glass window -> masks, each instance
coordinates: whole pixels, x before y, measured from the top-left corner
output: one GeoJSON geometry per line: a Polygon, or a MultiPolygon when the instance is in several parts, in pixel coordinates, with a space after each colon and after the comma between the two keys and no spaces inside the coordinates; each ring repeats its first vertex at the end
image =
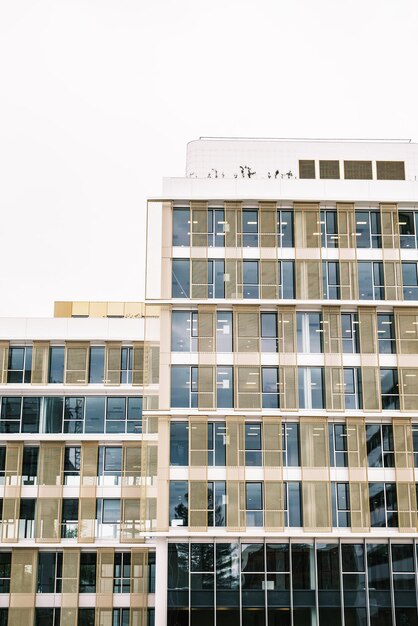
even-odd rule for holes
{"type": "Polygon", "coordinates": [[[243,298],[248,299],[259,298],[259,278],[258,261],[243,260],[243,298]]]}
{"type": "Polygon", "coordinates": [[[246,466],[262,466],[262,438],[261,423],[245,423],[245,462],[246,466]]]}
{"type": "Polygon", "coordinates": [[[242,242],[243,247],[258,247],[258,210],[243,209],[242,214],[242,227],[243,231],[242,242]]]}
{"type": "Polygon", "coordinates": [[[189,407],[190,403],[191,377],[190,374],[190,366],[171,366],[171,408],[184,408],[189,407]]]}
{"type": "Polygon", "coordinates": [[[298,352],[307,353],[323,353],[322,337],[323,333],[322,330],[322,315],[319,313],[298,313],[296,314],[297,326],[297,334],[298,352]]]}
{"type": "Polygon", "coordinates": [[[50,434],[55,433],[61,433],[63,426],[64,398],[62,397],[44,397],[45,427],[45,432],[50,434]]]}
{"type": "Polygon", "coordinates": [[[395,354],[396,352],[395,329],[394,318],[393,314],[387,314],[377,313],[377,329],[379,352],[381,354],[395,354]]]}
{"type": "Polygon", "coordinates": [[[103,384],[104,380],[104,371],[105,349],[104,347],[90,347],[89,370],[89,383],[96,383],[103,384]]]}
{"type": "Polygon", "coordinates": [[[277,226],[278,242],[278,246],[284,248],[294,247],[293,226],[293,211],[289,210],[277,210],[277,226]]]}
{"type": "Polygon", "coordinates": [[[30,538],[34,538],[35,522],[35,516],[36,500],[33,498],[21,498],[20,502],[19,525],[19,539],[30,538]]]}
{"type": "Polygon", "coordinates": [[[21,411],[22,397],[7,397],[3,396],[1,403],[1,416],[0,429],[2,433],[19,433],[20,431],[21,411]]]}
{"type": "Polygon", "coordinates": [[[175,207],[173,210],[173,235],[172,246],[190,246],[190,212],[189,208],[179,208],[175,207]]]}
{"type": "MultiPolygon", "coordinates": [[[[10,589],[11,567],[11,560],[12,552],[0,552],[0,593],[9,593],[10,589]]],[[[1,620],[0,621],[0,625],[3,626],[1,620]]],[[[5,625],[7,626],[7,620],[5,625]]]]}
{"type": "Polygon", "coordinates": [[[369,483],[370,520],[371,527],[397,527],[398,523],[396,491],[396,483],[369,483]]]}
{"type": "Polygon", "coordinates": [[[294,277],[294,261],[279,261],[278,264],[279,293],[279,298],[292,300],[295,298],[294,277]]]}
{"type": "Polygon", "coordinates": [[[132,384],[132,375],[133,355],[133,351],[132,347],[121,347],[121,369],[120,380],[121,384],[132,384]]]}
{"type": "Polygon", "coordinates": [[[329,441],[330,463],[330,467],[348,467],[347,444],[346,424],[329,424],[329,441]]]}
{"type": "Polygon", "coordinates": [[[86,406],[85,411],[85,433],[104,433],[105,397],[87,397],[85,402],[86,406]]]}
{"type": "Polygon", "coordinates": [[[339,263],[338,261],[323,261],[322,264],[323,292],[323,299],[340,299],[340,286],[339,263]]]}
{"type": "Polygon", "coordinates": [[[225,271],[225,264],[224,260],[208,260],[208,298],[212,298],[223,299],[225,296],[225,283],[224,279],[225,271]]]}
{"type": "Polygon", "coordinates": [[[190,298],[190,261],[187,259],[172,259],[172,298],[190,298]]]}
{"type": "Polygon", "coordinates": [[[38,433],[39,431],[40,410],[41,402],[41,398],[37,397],[24,397],[22,404],[22,418],[21,433],[38,433]]]}
{"type": "Polygon", "coordinates": [[[197,312],[193,313],[190,311],[173,311],[171,318],[171,350],[174,352],[184,352],[197,351],[197,312]],[[192,328],[195,332],[196,340],[194,349],[191,349],[192,328]],[[192,323],[193,316],[195,318],[192,323]]]}
{"type": "Polygon", "coordinates": [[[278,332],[277,314],[272,312],[261,312],[261,352],[278,352],[277,330],[278,332]]]}
{"type": "Polygon", "coordinates": [[[64,371],[65,347],[50,347],[49,354],[49,368],[48,383],[55,383],[59,384],[64,382],[64,371]]]}
{"type": "Polygon", "coordinates": [[[344,528],[350,527],[351,523],[350,518],[350,508],[349,487],[349,483],[333,482],[331,485],[332,509],[333,527],[344,528]]]}
{"type": "MultiPolygon", "coordinates": [[[[130,608],[113,608],[112,613],[112,626],[129,626],[130,614],[130,608]]],[[[154,609],[147,609],[147,626],[155,626],[151,620],[151,614],[154,618],[154,609]]]]}
{"type": "MultiPolygon", "coordinates": [[[[114,584],[113,593],[130,593],[131,565],[131,552],[115,552],[114,557],[114,584]]],[[[149,556],[151,556],[150,552],[149,556]]]]}
{"type": "Polygon", "coordinates": [[[418,300],[418,279],[417,266],[416,262],[402,262],[403,295],[405,300],[418,300]]]}
{"type": "Polygon", "coordinates": [[[382,398],[382,410],[399,410],[399,397],[398,374],[397,369],[380,369],[381,394],[382,398]]]}
{"type": "Polygon", "coordinates": [[[223,527],[226,525],[226,485],[225,481],[217,481],[213,482],[209,481],[208,484],[208,526],[223,527]]]}
{"type": "Polygon", "coordinates": [[[84,397],[65,397],[64,420],[64,433],[83,433],[84,419],[84,397]]]}
{"type": "Polygon", "coordinates": [[[394,573],[407,572],[414,572],[414,563],[413,544],[391,544],[392,560],[392,569],[394,573]]]}
{"type": "Polygon", "coordinates": [[[122,397],[107,397],[106,416],[106,433],[125,433],[126,406],[126,398],[122,397]]]}
{"type": "Polygon", "coordinates": [[[280,404],[279,395],[279,371],[277,367],[264,367],[261,369],[262,379],[262,408],[279,408],[280,404]]]}
{"type": "Polygon", "coordinates": [[[189,459],[188,458],[188,422],[170,422],[170,466],[188,466],[189,459]]]}
{"type": "Polygon", "coordinates": [[[23,450],[22,469],[22,485],[33,485],[37,484],[38,465],[39,447],[29,446],[25,446],[23,450]]]}
{"type": "Polygon", "coordinates": [[[234,404],[233,383],[233,366],[217,366],[217,408],[233,408],[234,404]]]}
{"type": "Polygon", "coordinates": [[[169,516],[170,526],[188,526],[188,481],[170,481],[169,498],[169,516]]]}
{"type": "Polygon", "coordinates": [[[417,214],[412,211],[398,211],[398,220],[400,236],[400,248],[416,248],[416,224],[414,219],[417,214]]]}
{"type": "Polygon", "coordinates": [[[298,367],[298,374],[299,398],[299,409],[324,409],[323,379],[323,368],[319,367],[298,367]]]}
{"type": "Polygon", "coordinates": [[[38,554],[37,588],[37,593],[59,593],[61,590],[62,562],[62,553],[52,552],[45,552],[40,550],[38,554]]]}
{"type": "Polygon", "coordinates": [[[381,248],[381,228],[380,211],[356,211],[356,236],[357,248],[381,248]]]}
{"type": "Polygon", "coordinates": [[[106,539],[115,539],[118,537],[120,522],[120,499],[97,498],[96,503],[96,513],[98,524],[98,537],[106,539]]]}
{"type": "Polygon", "coordinates": [[[96,553],[88,552],[80,552],[80,568],[79,591],[81,593],[96,593],[96,553]]]}
{"type": "Polygon", "coordinates": [[[35,626],[60,626],[60,619],[61,609],[59,608],[35,607],[35,626]]]}
{"type": "Polygon", "coordinates": [[[337,215],[337,211],[333,210],[325,210],[320,212],[321,236],[321,243],[322,247],[333,248],[338,247],[338,236],[337,215]]]}
{"type": "Polygon", "coordinates": [[[225,224],[224,209],[208,208],[208,247],[224,247],[225,243],[225,234],[224,230],[225,224]]]}
{"type": "Polygon", "coordinates": [[[122,446],[100,446],[98,453],[98,481],[99,485],[108,486],[116,486],[120,484],[122,469],[122,446]]]}
{"type": "Polygon", "coordinates": [[[355,313],[341,313],[342,337],[342,347],[344,353],[359,353],[359,344],[358,321],[358,315],[355,313]]]}
{"type": "Polygon", "coordinates": [[[77,626],[95,626],[95,608],[78,608],[78,617],[77,626]]]}
{"type": "Polygon", "coordinates": [[[356,410],[362,408],[362,398],[361,375],[361,368],[344,368],[344,388],[345,410],[356,410]]]}
{"type": "Polygon", "coordinates": [[[216,352],[221,353],[232,352],[233,348],[232,339],[233,341],[233,319],[232,312],[228,311],[217,311],[216,328],[216,352]]]}
{"type": "Polygon", "coordinates": [[[127,397],[127,424],[126,433],[142,434],[142,411],[143,401],[142,397],[127,397]]]}
{"type": "Polygon", "coordinates": [[[359,300],[384,300],[384,283],[383,262],[378,262],[358,261],[358,268],[359,300]]]}
{"type": "Polygon", "coordinates": [[[79,500],[74,498],[63,498],[62,501],[61,532],[61,537],[69,539],[77,538],[78,534],[78,510],[79,500]]]}
{"type": "Polygon", "coordinates": [[[0,447],[0,485],[4,485],[5,471],[6,450],[6,446],[4,445],[0,447]]]}
{"type": "Polygon", "coordinates": [[[81,463],[80,465],[81,457],[81,448],[78,446],[66,446],[64,453],[64,485],[79,485],[80,471],[81,463]]]}
{"type": "Polygon", "coordinates": [[[287,422],[282,425],[283,437],[283,463],[284,467],[300,467],[300,450],[299,427],[298,423],[287,422]]]}
{"type": "Polygon", "coordinates": [[[263,507],[262,482],[246,482],[246,522],[247,526],[258,527],[263,525],[263,507]]]}
{"type": "Polygon", "coordinates": [[[32,358],[32,347],[18,347],[10,346],[8,353],[8,368],[7,383],[31,383],[32,358]]]}
{"type": "Polygon", "coordinates": [[[220,466],[225,467],[226,459],[226,427],[225,422],[208,422],[208,466],[220,466]]]}

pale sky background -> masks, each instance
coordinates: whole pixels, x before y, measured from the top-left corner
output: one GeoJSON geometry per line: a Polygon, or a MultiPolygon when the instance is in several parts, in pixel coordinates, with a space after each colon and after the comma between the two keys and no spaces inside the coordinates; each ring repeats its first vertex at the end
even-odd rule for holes
{"type": "Polygon", "coordinates": [[[0,0],[0,315],[52,316],[54,300],[141,300],[143,293],[145,197],[159,194],[161,176],[183,176],[187,141],[203,136],[402,138],[418,139],[418,2],[414,0],[0,0]]]}

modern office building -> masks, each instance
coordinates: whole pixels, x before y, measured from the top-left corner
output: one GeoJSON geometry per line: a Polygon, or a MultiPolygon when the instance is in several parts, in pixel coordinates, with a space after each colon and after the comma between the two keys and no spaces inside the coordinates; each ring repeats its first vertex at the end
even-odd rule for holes
{"type": "Polygon", "coordinates": [[[418,144],[392,141],[308,141],[203,139],[189,143],[185,177],[164,179],[162,193],[147,202],[145,299],[142,303],[56,302],[54,319],[0,319],[0,467],[2,506],[0,561],[0,626],[417,626],[418,330],[418,144]]]}

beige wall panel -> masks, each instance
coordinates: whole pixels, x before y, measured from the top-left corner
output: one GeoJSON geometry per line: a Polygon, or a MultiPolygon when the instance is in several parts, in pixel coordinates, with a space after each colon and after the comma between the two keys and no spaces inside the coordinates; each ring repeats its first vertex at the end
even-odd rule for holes
{"type": "Polygon", "coordinates": [[[275,202],[259,202],[259,214],[260,236],[260,248],[273,248],[277,247],[277,210],[275,202]]]}
{"type": "Polygon", "coordinates": [[[358,309],[358,318],[359,324],[358,324],[360,344],[360,352],[363,354],[377,354],[377,328],[376,307],[364,307],[360,306],[358,309]]]}
{"type": "Polygon", "coordinates": [[[394,308],[396,337],[397,355],[403,355],[418,354],[418,308],[408,308],[406,309],[394,308]]]}
{"type": "Polygon", "coordinates": [[[8,442],[6,448],[4,491],[2,521],[2,542],[18,542],[19,526],[20,502],[23,452],[23,442],[16,443],[8,442]]]}
{"type": "Polygon", "coordinates": [[[82,385],[87,384],[88,380],[89,348],[89,343],[76,343],[66,342],[65,359],[65,384],[76,385],[82,385]]]}
{"type": "Polygon", "coordinates": [[[105,361],[105,384],[109,385],[116,386],[120,385],[121,373],[121,344],[116,342],[106,342],[105,361]]]}
{"type": "Polygon", "coordinates": [[[278,349],[279,353],[292,354],[297,353],[296,326],[296,311],[295,307],[290,306],[288,307],[278,307],[278,340],[279,344],[278,349]]]}
{"type": "Polygon", "coordinates": [[[77,626],[78,614],[79,571],[80,567],[80,551],[77,549],[63,549],[62,579],[61,612],[61,626],[77,626]]]}
{"type": "Polygon", "coordinates": [[[341,249],[356,249],[356,238],[355,231],[356,233],[355,215],[354,204],[342,203],[337,203],[338,240],[340,250],[341,249]]]}
{"type": "Polygon", "coordinates": [[[418,368],[399,368],[399,384],[400,406],[402,411],[418,411],[418,368]]]}
{"type": "Polygon", "coordinates": [[[398,213],[396,204],[380,204],[381,221],[382,243],[382,249],[394,249],[399,250],[400,246],[399,237],[398,213]]]}
{"type": "Polygon", "coordinates": [[[49,350],[49,342],[34,342],[33,345],[32,366],[31,379],[31,384],[47,384],[48,380],[48,372],[49,350]]]}
{"type": "Polygon", "coordinates": [[[380,378],[379,367],[361,367],[362,377],[363,399],[363,410],[368,411],[381,411],[380,378]]]}
{"type": "Polygon", "coordinates": [[[261,409],[261,390],[260,367],[235,366],[235,371],[237,390],[237,399],[236,406],[240,409],[261,409]]]}

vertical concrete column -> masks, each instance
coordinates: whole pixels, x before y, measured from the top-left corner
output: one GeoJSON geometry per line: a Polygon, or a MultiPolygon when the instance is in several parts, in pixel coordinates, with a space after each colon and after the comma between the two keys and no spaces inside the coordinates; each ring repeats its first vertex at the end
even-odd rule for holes
{"type": "Polygon", "coordinates": [[[155,595],[155,626],[166,626],[167,614],[167,596],[168,574],[168,549],[166,537],[159,537],[155,539],[156,551],[156,572],[155,595]]]}

